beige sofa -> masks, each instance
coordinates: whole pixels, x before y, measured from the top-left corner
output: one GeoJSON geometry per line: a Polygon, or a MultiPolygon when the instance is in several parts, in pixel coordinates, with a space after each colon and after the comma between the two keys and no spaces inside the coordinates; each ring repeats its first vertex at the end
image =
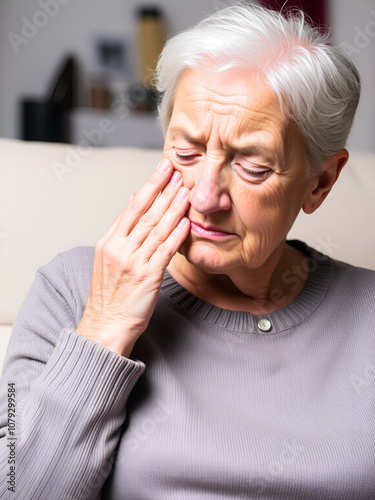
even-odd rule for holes
{"type": "MultiPolygon", "coordinates": [[[[71,145],[32,143],[0,138],[0,367],[4,356],[12,325],[21,304],[32,282],[37,268],[51,260],[57,253],[78,245],[94,245],[126,203],[131,193],[139,189],[161,158],[162,151],[130,148],[82,148],[71,145]]],[[[334,258],[360,266],[375,269],[375,233],[374,229],[375,207],[375,155],[353,153],[338,182],[320,209],[313,215],[300,214],[289,236],[301,239],[334,258]]]]}

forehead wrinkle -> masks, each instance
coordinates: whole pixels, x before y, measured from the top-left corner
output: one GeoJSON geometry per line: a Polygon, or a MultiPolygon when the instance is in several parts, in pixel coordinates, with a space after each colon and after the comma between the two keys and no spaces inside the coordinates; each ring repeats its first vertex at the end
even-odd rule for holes
{"type": "Polygon", "coordinates": [[[250,110],[244,106],[239,105],[236,103],[231,102],[224,105],[215,103],[204,99],[195,99],[183,106],[179,106],[175,108],[175,115],[181,114],[185,115],[190,121],[197,121],[202,124],[201,116],[202,112],[206,118],[210,114],[211,118],[220,117],[233,117],[241,120],[246,119],[246,115],[250,110]]]}
{"type": "MultiPolygon", "coordinates": [[[[177,109],[187,114],[194,114],[194,108],[197,108],[196,113],[207,113],[211,111],[221,117],[227,116],[234,117],[247,122],[260,122],[264,125],[283,125],[284,120],[282,118],[280,108],[278,104],[270,94],[266,104],[263,102],[259,102],[249,95],[235,96],[231,95],[225,96],[225,102],[218,102],[214,100],[207,99],[207,95],[202,95],[201,91],[197,92],[191,91],[190,95],[184,95],[184,100],[178,101],[177,109]],[[232,102],[238,100],[241,96],[241,102],[232,102]]],[[[201,122],[200,118],[197,119],[201,122]]]]}
{"type": "Polygon", "coordinates": [[[283,135],[279,127],[275,127],[275,123],[269,123],[273,126],[265,126],[264,120],[258,119],[259,126],[254,126],[254,120],[251,120],[251,128],[247,122],[237,119],[233,122],[231,114],[228,119],[214,123],[215,113],[211,111],[204,114],[203,122],[197,117],[184,112],[179,112],[171,124],[171,134],[179,134],[191,143],[196,143],[209,144],[213,132],[218,131],[216,142],[225,148],[240,152],[252,149],[259,148],[274,154],[275,150],[283,149],[283,135]]]}
{"type": "Polygon", "coordinates": [[[238,78],[233,83],[233,71],[221,73],[208,78],[208,75],[192,69],[188,69],[183,72],[177,85],[174,102],[180,109],[184,110],[184,105],[195,105],[199,106],[198,111],[206,111],[211,108],[219,115],[233,115],[243,119],[243,115],[250,112],[263,114],[264,119],[268,115],[272,122],[279,118],[283,121],[281,115],[280,104],[276,94],[268,86],[262,87],[257,80],[254,86],[254,79],[252,73],[246,72],[244,77],[243,72],[239,71],[238,78]],[[226,80],[230,76],[227,91],[226,80]]]}
{"type": "Polygon", "coordinates": [[[275,115],[267,109],[261,111],[242,108],[232,103],[228,105],[228,109],[223,110],[222,106],[218,108],[204,100],[195,102],[198,104],[201,102],[202,106],[196,111],[182,107],[182,109],[175,109],[175,115],[172,121],[174,128],[181,128],[180,123],[185,125],[188,121],[194,130],[206,127],[210,123],[210,129],[215,125],[215,118],[219,118],[219,126],[232,127],[235,129],[256,130],[279,130],[283,128],[282,120],[275,120],[275,115]],[[204,121],[202,122],[202,115],[204,121]]]}
{"type": "MultiPolygon", "coordinates": [[[[270,89],[264,89],[261,94],[262,102],[255,97],[260,93],[256,91],[254,95],[249,94],[247,88],[245,93],[241,90],[236,91],[235,95],[232,93],[224,93],[217,89],[213,89],[206,86],[204,82],[200,82],[199,86],[193,85],[189,87],[188,94],[185,90],[185,97],[189,97],[193,100],[204,100],[202,101],[211,100],[219,104],[226,105],[226,104],[233,105],[233,100],[234,98],[238,100],[237,105],[245,109],[249,109],[253,102],[258,103],[263,107],[277,109],[280,113],[280,104],[276,94],[270,89]],[[264,98],[266,100],[266,104],[264,107],[264,98]]],[[[184,90],[182,88],[180,93],[184,94],[184,90]]],[[[249,87],[249,88],[251,92],[251,87],[249,87]]]]}
{"type": "MultiPolygon", "coordinates": [[[[270,103],[270,105],[259,104],[258,110],[256,107],[256,102],[252,96],[242,96],[242,102],[233,102],[235,98],[237,101],[240,96],[228,96],[227,102],[218,102],[208,99],[204,96],[198,97],[194,93],[190,96],[185,96],[184,103],[186,105],[195,106],[199,107],[199,111],[211,111],[220,116],[229,115],[243,118],[246,113],[259,113],[274,119],[275,117],[275,111],[280,113],[280,108],[270,103]]],[[[181,104],[177,109],[180,109],[186,112],[181,104]]]]}
{"type": "MultiPolygon", "coordinates": [[[[217,90],[214,90],[205,86],[203,83],[199,87],[198,92],[195,92],[195,95],[203,94],[202,99],[210,99],[219,103],[226,104],[231,104],[233,101],[233,94],[229,93],[225,94],[217,90]]],[[[236,97],[241,99],[242,103],[243,102],[254,99],[246,93],[236,93],[236,97]]],[[[194,92],[191,94],[194,95],[194,92]]]]}
{"type": "Polygon", "coordinates": [[[218,137],[221,144],[233,145],[235,143],[242,143],[243,136],[247,136],[253,132],[268,132],[277,142],[281,135],[284,123],[278,103],[271,94],[266,98],[266,103],[247,94],[225,95],[201,86],[197,88],[193,85],[180,90],[176,95],[174,111],[171,122],[172,130],[180,133],[191,142],[207,142],[214,129],[218,130],[218,137]]]}
{"type": "Polygon", "coordinates": [[[206,142],[206,136],[211,134],[212,124],[212,119],[210,124],[209,119],[213,113],[209,111],[204,113],[204,120],[202,124],[202,119],[195,120],[196,116],[195,113],[192,114],[185,111],[178,111],[171,121],[170,128],[171,135],[179,134],[191,143],[201,143],[206,142]]]}

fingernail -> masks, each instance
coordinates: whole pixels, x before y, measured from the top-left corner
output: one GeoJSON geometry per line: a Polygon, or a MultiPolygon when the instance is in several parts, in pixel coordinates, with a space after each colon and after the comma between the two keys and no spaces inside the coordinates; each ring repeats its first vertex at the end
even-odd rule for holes
{"type": "Polygon", "coordinates": [[[178,171],[174,171],[174,172],[170,180],[170,183],[173,184],[177,184],[181,178],[181,173],[178,171]]]}
{"type": "Polygon", "coordinates": [[[179,221],[181,222],[179,222],[177,227],[182,227],[187,223],[187,219],[185,216],[184,218],[179,221]]]}
{"type": "Polygon", "coordinates": [[[187,188],[183,187],[182,186],[178,193],[177,198],[177,200],[182,201],[184,201],[187,197],[189,192],[187,188]]]}
{"type": "Polygon", "coordinates": [[[162,159],[164,160],[161,160],[157,167],[157,170],[162,173],[163,173],[167,172],[170,166],[170,164],[168,160],[166,159],[162,159]]]}

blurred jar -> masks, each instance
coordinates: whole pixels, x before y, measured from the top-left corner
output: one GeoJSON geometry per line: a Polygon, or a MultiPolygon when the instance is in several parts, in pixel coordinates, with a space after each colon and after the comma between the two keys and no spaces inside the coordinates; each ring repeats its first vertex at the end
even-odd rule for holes
{"type": "Polygon", "coordinates": [[[153,87],[152,82],[154,75],[157,61],[163,47],[165,40],[165,32],[164,19],[161,10],[156,7],[143,7],[138,10],[138,38],[140,58],[141,76],[141,82],[147,90],[152,90],[153,87]]]}

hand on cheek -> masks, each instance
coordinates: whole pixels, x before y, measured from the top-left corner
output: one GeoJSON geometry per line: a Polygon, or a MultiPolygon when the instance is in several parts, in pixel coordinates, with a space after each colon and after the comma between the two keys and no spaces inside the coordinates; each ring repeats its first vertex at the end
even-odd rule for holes
{"type": "Polygon", "coordinates": [[[120,354],[128,356],[139,336],[145,331],[154,309],[160,287],[162,283],[165,269],[188,235],[190,225],[189,221],[184,215],[187,211],[189,190],[183,186],[181,173],[174,169],[168,159],[163,159],[142,188],[136,193],[132,194],[125,209],[116,219],[105,235],[99,240],[95,248],[95,256],[89,298],[83,317],[77,328],[77,332],[120,354]]]}

